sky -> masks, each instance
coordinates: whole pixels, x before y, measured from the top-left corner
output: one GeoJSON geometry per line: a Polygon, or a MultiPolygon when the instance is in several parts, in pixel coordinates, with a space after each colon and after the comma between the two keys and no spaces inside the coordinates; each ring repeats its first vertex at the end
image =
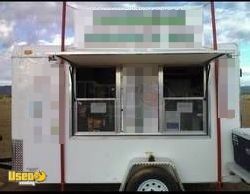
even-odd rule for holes
{"type": "MultiPolygon", "coordinates": [[[[61,21],[62,2],[0,2],[0,85],[11,85],[11,55],[13,48],[17,45],[60,45],[61,21]]],[[[217,37],[218,43],[237,43],[240,51],[240,67],[242,68],[243,74],[241,81],[242,86],[250,86],[250,2],[215,2],[215,10],[217,30],[217,37]]],[[[66,40],[67,45],[73,44],[74,38],[73,7],[81,9],[87,6],[110,7],[161,7],[176,8],[203,7],[204,11],[204,45],[212,47],[212,40],[210,6],[210,2],[192,2],[188,1],[184,2],[155,2],[146,1],[142,2],[68,2],[67,5],[66,40]]]]}

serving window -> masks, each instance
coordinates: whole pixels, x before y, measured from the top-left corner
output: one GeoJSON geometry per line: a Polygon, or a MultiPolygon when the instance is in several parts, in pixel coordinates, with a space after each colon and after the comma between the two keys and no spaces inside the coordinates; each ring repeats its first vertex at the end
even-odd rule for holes
{"type": "Polygon", "coordinates": [[[160,132],[165,133],[181,134],[185,133],[190,134],[207,134],[207,111],[206,72],[206,68],[203,66],[189,66],[187,67],[162,67],[159,74],[162,92],[162,96],[160,96],[161,100],[160,123],[160,132]]]}
{"type": "Polygon", "coordinates": [[[109,134],[118,135],[122,133],[131,135],[134,134],[156,134],[160,135],[177,134],[192,134],[207,134],[207,94],[206,90],[207,86],[207,71],[205,67],[201,66],[171,67],[154,66],[135,67],[129,66],[124,68],[114,67],[74,67],[73,74],[73,94],[74,134],[109,134]]]}
{"type": "Polygon", "coordinates": [[[76,133],[86,132],[90,133],[99,132],[115,132],[118,127],[116,122],[117,120],[117,113],[116,109],[118,104],[117,97],[116,76],[117,72],[115,67],[74,67],[74,106],[74,114],[75,124],[74,128],[76,133]]]}
{"type": "Polygon", "coordinates": [[[181,51],[169,50],[169,52],[157,51],[132,51],[128,50],[122,51],[93,52],[88,51],[80,52],[60,52],[55,55],[70,63],[72,69],[71,73],[72,93],[71,106],[73,135],[86,135],[91,134],[103,135],[167,135],[171,134],[178,135],[208,135],[208,82],[210,62],[215,59],[225,55],[225,52],[212,51],[211,50],[193,50],[181,51]]]}

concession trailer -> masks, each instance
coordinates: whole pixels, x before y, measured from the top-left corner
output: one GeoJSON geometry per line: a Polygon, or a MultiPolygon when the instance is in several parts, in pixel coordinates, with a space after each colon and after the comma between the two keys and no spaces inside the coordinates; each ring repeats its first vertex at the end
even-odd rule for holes
{"type": "MultiPolygon", "coordinates": [[[[233,173],[234,155],[232,132],[240,129],[240,112],[239,108],[240,94],[240,81],[239,52],[236,44],[228,43],[218,44],[217,48],[204,47],[203,24],[203,9],[198,7],[187,9],[146,8],[103,8],[74,9],[74,44],[65,47],[63,34],[62,39],[62,46],[34,45],[15,46],[12,57],[12,115],[13,169],[17,171],[28,171],[43,170],[48,175],[44,183],[61,183],[63,188],[65,183],[108,184],[120,184],[120,191],[163,191],[184,190],[183,183],[209,183],[236,182],[241,179],[233,173]]],[[[64,3],[64,17],[66,7],[64,3]]]]}

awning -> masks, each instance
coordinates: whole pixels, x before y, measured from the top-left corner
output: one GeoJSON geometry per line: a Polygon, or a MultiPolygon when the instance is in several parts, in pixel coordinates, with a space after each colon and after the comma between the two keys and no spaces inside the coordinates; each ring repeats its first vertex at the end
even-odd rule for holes
{"type": "Polygon", "coordinates": [[[77,52],[60,52],[52,54],[53,55],[61,58],[67,61],[72,65],[80,66],[103,65],[108,65],[108,66],[112,65],[137,64],[157,64],[173,66],[197,65],[203,65],[208,63],[212,60],[226,54],[225,52],[213,51],[207,51],[201,50],[195,51],[179,51],[157,52],[133,52],[129,51],[125,52],[83,52],[85,51],[77,52]]]}

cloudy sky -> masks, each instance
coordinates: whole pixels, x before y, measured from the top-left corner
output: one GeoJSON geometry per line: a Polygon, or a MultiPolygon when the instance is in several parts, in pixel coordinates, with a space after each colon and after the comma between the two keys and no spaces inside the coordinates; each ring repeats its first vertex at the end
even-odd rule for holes
{"type": "MultiPolygon", "coordinates": [[[[20,45],[31,44],[35,45],[39,44],[46,45],[60,45],[61,19],[61,14],[62,2],[0,2],[0,85],[11,85],[11,53],[15,45],[20,45]]],[[[241,85],[250,85],[250,2],[215,2],[217,25],[217,36],[218,42],[233,42],[238,44],[240,49],[240,65],[243,71],[243,76],[241,79],[241,85]]],[[[210,5],[208,2],[98,2],[83,2],[79,3],[69,2],[67,10],[66,44],[72,44],[74,40],[73,11],[73,7],[81,9],[87,6],[124,7],[158,7],[162,6],[172,8],[199,6],[204,7],[204,44],[207,46],[211,46],[211,28],[210,5]]]]}

